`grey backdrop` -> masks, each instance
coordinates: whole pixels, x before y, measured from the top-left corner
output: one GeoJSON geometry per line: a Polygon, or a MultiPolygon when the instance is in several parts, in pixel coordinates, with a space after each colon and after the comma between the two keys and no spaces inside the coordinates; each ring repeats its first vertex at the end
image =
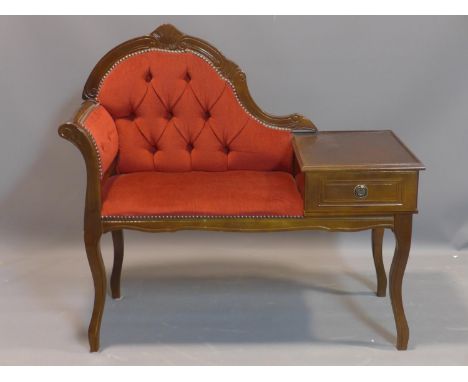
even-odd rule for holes
{"type": "Polygon", "coordinates": [[[175,17],[150,16],[142,17],[0,17],[0,127],[0,241],[13,244],[16,240],[31,240],[38,245],[52,245],[57,242],[81,240],[82,213],[85,183],[83,162],[78,151],[57,135],[57,125],[71,116],[80,103],[81,90],[90,71],[104,53],[122,41],[148,33],[161,23],[171,22],[187,33],[207,39],[240,65],[246,73],[253,96],[266,111],[278,114],[300,112],[311,118],[321,130],[393,129],[427,166],[420,179],[419,215],[415,219],[415,245],[439,245],[458,250],[468,246],[468,175],[466,170],[468,135],[468,17],[175,17]]]}

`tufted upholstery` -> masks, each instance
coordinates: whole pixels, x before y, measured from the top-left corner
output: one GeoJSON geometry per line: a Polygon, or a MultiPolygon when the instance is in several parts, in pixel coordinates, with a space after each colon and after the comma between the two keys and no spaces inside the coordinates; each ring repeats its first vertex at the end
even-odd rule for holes
{"type": "Polygon", "coordinates": [[[98,151],[99,152],[100,166],[101,173],[104,173],[109,167],[117,155],[119,143],[118,142],[118,133],[113,119],[103,106],[95,106],[87,116],[83,124],[85,128],[92,137],[98,151]]]}
{"type": "Polygon", "coordinates": [[[281,216],[296,217],[303,216],[303,203],[292,174],[278,171],[233,171],[217,172],[195,171],[186,173],[174,172],[159,172],[151,171],[119,175],[111,177],[106,183],[103,189],[102,217],[115,216],[232,216],[281,216]]]}
{"type": "Polygon", "coordinates": [[[288,131],[275,130],[264,126],[248,115],[239,104],[231,87],[207,62],[192,53],[150,51],[129,57],[118,64],[102,82],[98,96],[98,100],[114,119],[118,134],[119,156],[118,169],[119,173],[150,171],[172,172],[246,170],[269,171],[273,170],[291,172],[293,154],[288,131]]]}

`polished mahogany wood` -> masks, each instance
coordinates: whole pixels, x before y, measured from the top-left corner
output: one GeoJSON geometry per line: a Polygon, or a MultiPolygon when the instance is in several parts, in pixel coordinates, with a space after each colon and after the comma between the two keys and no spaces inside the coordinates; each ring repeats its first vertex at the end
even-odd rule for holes
{"type": "Polygon", "coordinates": [[[131,54],[141,52],[152,48],[192,52],[203,57],[226,79],[231,83],[240,102],[243,106],[253,117],[266,124],[282,128],[303,130],[311,132],[316,131],[316,127],[310,120],[299,114],[294,114],[282,116],[276,116],[263,111],[256,103],[252,97],[248,88],[246,76],[236,63],[226,58],[219,50],[209,43],[197,37],[186,35],[170,24],[165,24],[160,26],[149,35],[138,37],[123,43],[111,50],[98,62],[88,78],[83,91],[83,99],[96,101],[100,83],[110,69],[123,58],[131,54]]]}
{"type": "Polygon", "coordinates": [[[304,230],[318,229],[349,232],[372,229],[372,250],[378,279],[377,296],[385,296],[386,280],[382,257],[382,241],[384,229],[393,229],[397,244],[390,273],[390,293],[397,331],[397,349],[405,349],[408,343],[409,333],[401,294],[402,282],[411,240],[411,216],[417,212],[418,172],[423,166],[392,132],[342,132],[316,133],[316,128],[310,120],[297,114],[281,117],[277,117],[264,112],[256,105],[248,91],[245,74],[231,61],[227,59],[215,48],[203,40],[183,34],[170,25],[163,25],[149,35],[130,40],[113,49],[100,60],[89,77],[83,93],[84,102],[73,119],[59,127],[59,135],[73,143],[80,151],[85,161],[87,177],[84,224],[84,240],[95,289],[94,304],[88,334],[91,352],[99,349],[100,330],[105,301],[107,280],[100,248],[100,240],[103,233],[112,232],[114,247],[114,263],[110,282],[113,299],[120,297],[120,282],[124,251],[123,228],[149,232],[161,232],[183,230],[241,231],[246,232],[304,230]],[[304,218],[193,218],[177,219],[133,218],[114,220],[101,217],[101,186],[115,171],[115,160],[101,180],[98,157],[92,140],[83,123],[96,104],[99,85],[103,77],[113,65],[128,54],[143,51],[149,48],[175,49],[195,52],[202,55],[233,85],[241,103],[249,113],[259,120],[274,127],[285,128],[297,134],[293,140],[296,168],[304,173],[304,195],[305,201],[304,218]],[[364,186],[367,193],[365,197],[356,197],[356,187],[364,186]]]}
{"type": "Polygon", "coordinates": [[[114,250],[114,261],[111,276],[111,282],[110,280],[111,288],[112,298],[117,299],[121,297],[121,292],[120,288],[122,267],[123,263],[124,251],[124,245],[123,230],[113,230],[112,235],[114,250]]]}
{"type": "Polygon", "coordinates": [[[327,131],[314,134],[296,134],[293,141],[299,165],[302,171],[359,170],[423,170],[424,166],[390,129],[379,131],[327,131]]]}
{"type": "MultiPolygon", "coordinates": [[[[403,307],[402,290],[402,282],[410,248],[412,229],[412,215],[417,212],[417,203],[419,171],[424,169],[423,165],[391,131],[338,131],[336,132],[319,132],[313,135],[303,134],[294,136],[293,144],[299,168],[304,172],[305,180],[304,185],[305,215],[309,217],[338,216],[347,217],[393,216],[393,229],[396,242],[396,247],[390,272],[390,296],[397,332],[397,350],[405,350],[408,346],[409,330],[403,307]]],[[[385,296],[387,283],[382,255],[384,228],[375,226],[372,231],[372,248],[377,277],[377,296],[385,296]]]]}
{"type": "Polygon", "coordinates": [[[100,248],[100,237],[94,236],[91,238],[85,238],[85,247],[93,279],[95,291],[94,303],[92,315],[88,330],[88,336],[91,352],[97,351],[100,346],[100,332],[101,324],[104,308],[106,293],[106,274],[100,248]]]}
{"type": "Polygon", "coordinates": [[[395,252],[391,266],[390,273],[390,283],[389,287],[392,307],[394,315],[397,332],[397,343],[396,345],[398,350],[406,350],[408,345],[409,337],[409,329],[403,306],[402,291],[402,286],[403,278],[409,255],[411,243],[412,231],[412,214],[397,214],[395,218],[393,231],[395,236],[396,244],[395,252]]]}
{"type": "Polygon", "coordinates": [[[100,336],[100,330],[103,313],[106,294],[106,274],[100,248],[100,239],[102,234],[101,213],[101,185],[98,155],[95,149],[91,138],[83,126],[83,122],[93,107],[93,102],[87,101],[82,104],[72,121],[65,123],[59,127],[59,135],[73,143],[80,151],[85,161],[87,178],[84,219],[84,239],[87,256],[93,279],[95,291],[93,311],[88,330],[88,336],[91,352],[99,350],[100,336]]]}
{"type": "Polygon", "coordinates": [[[384,228],[373,228],[372,231],[372,248],[374,263],[376,271],[377,277],[377,290],[376,295],[379,297],[386,297],[387,279],[385,269],[383,261],[382,246],[383,246],[384,228]]]}
{"type": "Polygon", "coordinates": [[[103,232],[110,232],[117,229],[127,229],[150,232],[172,232],[182,230],[202,230],[232,232],[272,232],[302,230],[318,230],[351,232],[365,230],[375,228],[393,228],[393,215],[387,216],[356,216],[287,218],[213,218],[159,219],[122,219],[114,221],[103,219],[102,224],[103,232]]]}
{"type": "Polygon", "coordinates": [[[325,171],[317,171],[306,171],[305,178],[305,215],[312,216],[330,214],[361,214],[395,212],[417,212],[418,170],[396,171],[378,171],[374,170],[368,171],[341,170],[325,171]],[[365,187],[367,191],[366,197],[358,197],[355,193],[356,187],[365,187]]]}
{"type": "Polygon", "coordinates": [[[392,131],[332,131],[313,134],[294,135],[293,144],[299,168],[305,173],[305,212],[307,216],[379,214],[391,212],[417,212],[418,179],[420,170],[425,169],[422,164],[397,137],[392,131]],[[355,192],[357,187],[364,187],[366,192],[364,197],[357,196],[355,192]]]}

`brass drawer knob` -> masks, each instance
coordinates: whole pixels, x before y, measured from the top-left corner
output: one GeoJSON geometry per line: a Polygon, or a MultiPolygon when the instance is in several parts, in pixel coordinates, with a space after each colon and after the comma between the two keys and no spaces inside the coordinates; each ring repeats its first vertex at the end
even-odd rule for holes
{"type": "Polygon", "coordinates": [[[354,194],[356,198],[363,199],[367,197],[368,195],[368,189],[366,185],[360,184],[361,185],[356,185],[354,189],[354,194]]]}

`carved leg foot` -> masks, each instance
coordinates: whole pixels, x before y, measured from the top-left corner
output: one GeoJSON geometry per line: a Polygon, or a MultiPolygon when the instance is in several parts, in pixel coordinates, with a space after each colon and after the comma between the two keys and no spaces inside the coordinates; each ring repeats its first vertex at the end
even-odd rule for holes
{"type": "Polygon", "coordinates": [[[99,350],[100,342],[100,330],[104,307],[106,294],[106,276],[105,269],[100,249],[100,236],[94,237],[90,234],[91,238],[85,238],[85,243],[88,260],[90,266],[94,284],[95,292],[94,306],[91,319],[88,330],[88,336],[91,352],[95,352],[99,350]]]}
{"type": "Polygon", "coordinates": [[[383,261],[382,254],[382,249],[384,233],[384,228],[376,228],[372,230],[372,248],[373,256],[377,277],[377,290],[376,295],[380,297],[385,297],[386,293],[387,284],[387,280],[383,261]]]}
{"type": "Polygon", "coordinates": [[[396,242],[395,252],[390,271],[390,294],[397,332],[397,342],[396,346],[398,350],[406,350],[409,338],[409,330],[404,310],[402,296],[402,283],[405,270],[409,255],[412,232],[412,215],[403,215],[395,215],[394,226],[394,231],[396,242]]]}
{"type": "Polygon", "coordinates": [[[112,231],[112,236],[114,248],[114,260],[110,283],[111,287],[112,298],[117,299],[121,297],[120,285],[121,281],[121,274],[123,261],[124,251],[124,247],[123,230],[118,230],[116,231],[112,231]]]}

